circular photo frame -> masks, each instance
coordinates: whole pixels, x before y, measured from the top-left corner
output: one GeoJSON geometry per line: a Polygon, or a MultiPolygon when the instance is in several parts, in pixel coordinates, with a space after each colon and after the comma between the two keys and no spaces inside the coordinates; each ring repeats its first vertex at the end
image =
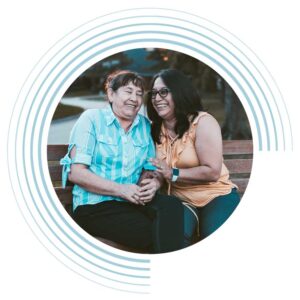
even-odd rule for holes
{"type": "Polygon", "coordinates": [[[93,20],[79,27],[64,37],[45,54],[33,69],[23,87],[15,104],[9,128],[8,155],[10,178],[18,205],[26,221],[36,236],[48,250],[69,268],[92,281],[104,286],[123,291],[137,293],[150,293],[151,259],[150,255],[123,252],[100,243],[77,226],[62,207],[53,187],[48,168],[47,145],[48,134],[52,118],[58,104],[70,85],[86,70],[96,63],[114,54],[138,48],[161,48],[186,54],[204,63],[221,75],[232,88],[240,100],[247,115],[252,131],[254,151],[284,151],[293,149],[293,140],[289,117],[285,104],[275,83],[263,64],[250,49],[237,38],[221,27],[205,19],[184,12],[165,9],[135,9],[112,13],[93,20]]]}

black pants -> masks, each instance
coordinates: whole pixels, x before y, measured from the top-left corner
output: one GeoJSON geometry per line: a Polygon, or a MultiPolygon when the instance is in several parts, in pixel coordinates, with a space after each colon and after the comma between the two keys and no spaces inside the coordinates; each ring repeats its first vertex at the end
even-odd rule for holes
{"type": "Polygon", "coordinates": [[[93,236],[98,236],[134,248],[153,253],[161,253],[173,251],[184,248],[184,221],[183,206],[180,200],[176,197],[157,194],[151,202],[144,206],[134,204],[127,202],[111,201],[107,201],[92,205],[83,205],[76,208],[73,215],[74,220],[86,231],[93,236]]]}

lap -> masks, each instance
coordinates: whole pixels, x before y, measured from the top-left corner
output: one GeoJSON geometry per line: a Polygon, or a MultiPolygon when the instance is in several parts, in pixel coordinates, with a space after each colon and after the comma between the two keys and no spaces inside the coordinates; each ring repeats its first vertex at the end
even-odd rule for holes
{"type": "Polygon", "coordinates": [[[240,198],[238,192],[234,188],[230,194],[217,197],[203,207],[197,208],[198,212],[199,220],[199,228],[200,238],[203,239],[212,233],[216,230],[228,219],[240,202],[240,198]]]}
{"type": "Polygon", "coordinates": [[[73,215],[74,220],[86,231],[92,235],[108,239],[131,247],[144,248],[150,246],[152,239],[152,220],[142,211],[141,211],[137,205],[126,202],[114,201],[106,201],[97,204],[89,205],[85,205],[77,207],[73,215]]]}
{"type": "Polygon", "coordinates": [[[104,238],[130,247],[143,249],[153,247],[155,251],[167,252],[176,249],[182,248],[183,230],[183,206],[181,200],[175,197],[159,194],[157,194],[151,202],[144,206],[121,201],[106,201],[101,203],[90,205],[85,205],[77,207],[73,215],[74,220],[86,231],[92,235],[104,238]]]}

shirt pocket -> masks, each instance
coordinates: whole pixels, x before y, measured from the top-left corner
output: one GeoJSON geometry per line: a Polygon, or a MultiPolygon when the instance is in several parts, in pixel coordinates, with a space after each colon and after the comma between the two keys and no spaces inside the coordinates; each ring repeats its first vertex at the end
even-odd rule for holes
{"type": "Polygon", "coordinates": [[[117,141],[112,138],[112,137],[104,135],[98,135],[97,138],[97,148],[96,161],[97,163],[101,163],[103,159],[108,159],[112,161],[114,159],[118,156],[118,153],[119,149],[117,141]]]}
{"type": "Polygon", "coordinates": [[[136,159],[136,160],[140,161],[141,164],[144,164],[147,158],[147,156],[149,145],[149,141],[147,141],[133,140],[134,152],[136,159]]]}

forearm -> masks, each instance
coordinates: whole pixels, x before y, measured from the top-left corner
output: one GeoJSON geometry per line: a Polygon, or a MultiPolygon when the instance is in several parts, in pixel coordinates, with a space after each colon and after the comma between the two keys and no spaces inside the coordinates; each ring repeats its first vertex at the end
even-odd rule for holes
{"type": "Polygon", "coordinates": [[[75,184],[79,185],[81,187],[89,192],[97,194],[105,195],[109,195],[117,197],[121,196],[120,195],[120,185],[117,183],[103,178],[99,176],[94,174],[88,169],[82,169],[78,168],[72,166],[71,171],[69,174],[69,180],[75,184]]]}
{"type": "Polygon", "coordinates": [[[176,182],[192,184],[199,184],[209,182],[214,182],[218,180],[220,176],[221,170],[218,169],[220,168],[214,168],[207,166],[203,165],[196,167],[183,169],[179,169],[179,176],[176,181],[176,182]]]}

